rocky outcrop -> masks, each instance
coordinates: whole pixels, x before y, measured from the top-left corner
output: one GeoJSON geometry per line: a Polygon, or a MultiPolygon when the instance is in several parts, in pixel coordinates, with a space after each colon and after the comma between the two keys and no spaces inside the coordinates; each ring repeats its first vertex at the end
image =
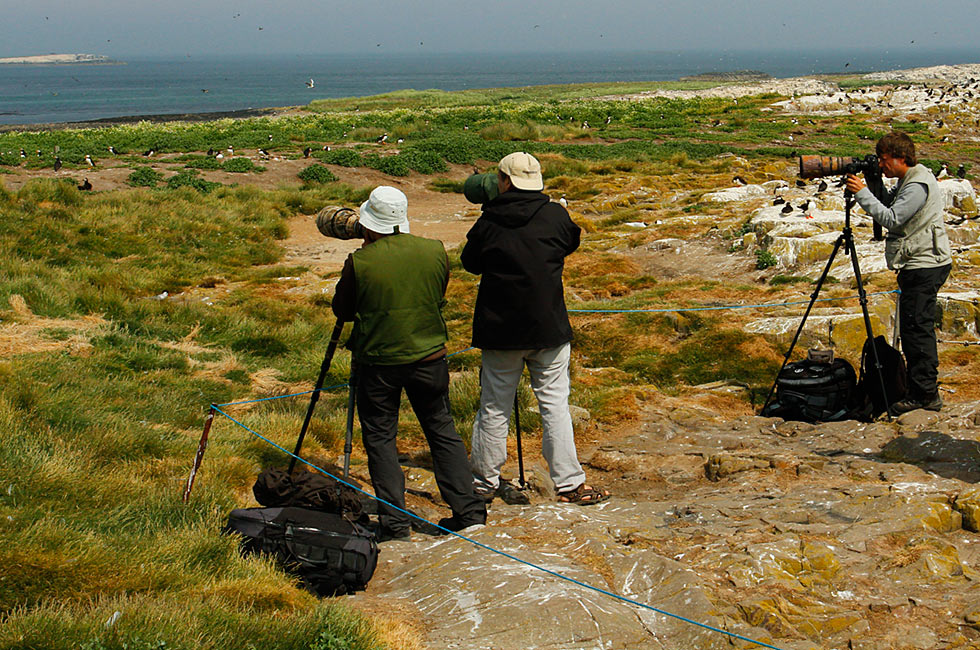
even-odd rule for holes
{"type": "Polygon", "coordinates": [[[867,650],[977,647],[980,643],[980,550],[974,534],[980,525],[980,494],[972,483],[980,479],[980,403],[959,404],[940,413],[914,411],[890,422],[809,424],[750,416],[726,420],[712,412],[665,397],[645,413],[632,435],[583,454],[591,480],[618,488],[607,503],[587,508],[561,505],[534,495],[532,506],[493,505],[489,525],[468,533],[473,541],[540,566],[536,569],[465,540],[415,536],[415,541],[383,543],[381,567],[367,594],[412,606],[429,627],[428,647],[509,650],[543,648],[703,648],[749,647],[743,642],[558,578],[547,570],[673,614],[783,648],[863,648],[867,650]]]}

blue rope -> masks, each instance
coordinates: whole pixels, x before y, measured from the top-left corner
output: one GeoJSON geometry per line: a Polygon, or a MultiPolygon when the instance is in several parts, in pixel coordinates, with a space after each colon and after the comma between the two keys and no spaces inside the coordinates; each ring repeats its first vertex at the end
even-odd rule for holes
{"type": "Polygon", "coordinates": [[[446,533],[451,534],[476,546],[566,581],[629,604],[633,605],[715,632],[773,650],[782,650],[781,648],[731,632],[702,623],[634,600],[583,582],[533,563],[477,541],[431,522],[409,511],[367,492],[319,467],[282,447],[230,416],[215,405],[213,409],[260,439],[315,470],[352,489],[415,519],[426,523],[446,533]]]}
{"type": "MultiPolygon", "coordinates": [[[[712,307],[680,308],[642,309],[626,309],[620,310],[608,309],[568,309],[568,313],[654,313],[687,312],[709,311],[775,307],[808,304],[810,300],[779,303],[772,303],[749,305],[732,305],[712,307]]],[[[853,295],[844,297],[819,299],[814,302],[830,302],[851,299],[860,296],[853,295]]],[[[897,290],[868,293],[867,296],[901,293],[897,290]]]]}

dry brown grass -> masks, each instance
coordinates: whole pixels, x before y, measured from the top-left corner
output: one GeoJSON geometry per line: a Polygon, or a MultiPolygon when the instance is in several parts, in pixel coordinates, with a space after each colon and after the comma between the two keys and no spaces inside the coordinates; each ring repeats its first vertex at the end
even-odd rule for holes
{"type": "Polygon", "coordinates": [[[33,314],[21,295],[13,295],[8,299],[14,316],[11,322],[0,323],[0,358],[8,358],[18,354],[22,354],[68,350],[72,354],[86,354],[90,346],[89,340],[93,337],[107,332],[110,324],[99,315],[90,315],[75,319],[42,318],[33,314]]]}

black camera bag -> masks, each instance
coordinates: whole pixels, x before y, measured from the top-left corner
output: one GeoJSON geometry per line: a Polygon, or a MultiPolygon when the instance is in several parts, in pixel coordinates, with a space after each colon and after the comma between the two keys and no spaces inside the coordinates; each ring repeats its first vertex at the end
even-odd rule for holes
{"type": "Polygon", "coordinates": [[[776,382],[776,397],[762,412],[763,416],[810,422],[824,422],[848,419],[857,381],[855,370],[848,361],[839,358],[830,363],[815,362],[807,359],[787,364],[778,375],[776,382]]]}
{"type": "Polygon", "coordinates": [[[274,507],[237,509],[232,511],[224,532],[241,535],[241,549],[243,553],[266,553],[273,556],[284,569],[300,577],[305,587],[320,596],[338,595],[363,590],[373,575],[378,561],[378,548],[373,533],[362,526],[336,514],[296,507],[274,507]]]}
{"type": "Polygon", "coordinates": [[[872,351],[872,339],[866,339],[862,352],[858,393],[864,396],[864,403],[859,407],[862,419],[872,420],[886,411],[889,405],[904,399],[907,393],[907,370],[903,354],[888,343],[884,336],[878,335],[873,340],[873,344],[877,351],[877,357],[881,367],[880,379],[875,364],[875,357],[872,351]],[[883,381],[886,395],[881,394],[883,381]]]}

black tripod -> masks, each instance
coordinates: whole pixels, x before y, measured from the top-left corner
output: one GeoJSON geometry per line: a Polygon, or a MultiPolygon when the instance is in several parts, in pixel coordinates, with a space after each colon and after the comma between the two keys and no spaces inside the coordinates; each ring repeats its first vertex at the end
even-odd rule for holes
{"type": "Polygon", "coordinates": [[[772,399],[780,374],[787,364],[802,332],[806,321],[817,299],[838,252],[843,245],[845,254],[850,256],[855,277],[867,336],[873,355],[874,365],[889,418],[892,414],[892,408],[888,398],[877,348],[874,342],[874,337],[868,309],[868,300],[863,285],[856,248],[850,223],[851,208],[855,198],[850,190],[845,189],[845,223],[841,233],[836,241],[832,252],[811,296],[810,301],[783,361],[782,365],[770,389],[762,409],[763,413],[772,399]]]}

